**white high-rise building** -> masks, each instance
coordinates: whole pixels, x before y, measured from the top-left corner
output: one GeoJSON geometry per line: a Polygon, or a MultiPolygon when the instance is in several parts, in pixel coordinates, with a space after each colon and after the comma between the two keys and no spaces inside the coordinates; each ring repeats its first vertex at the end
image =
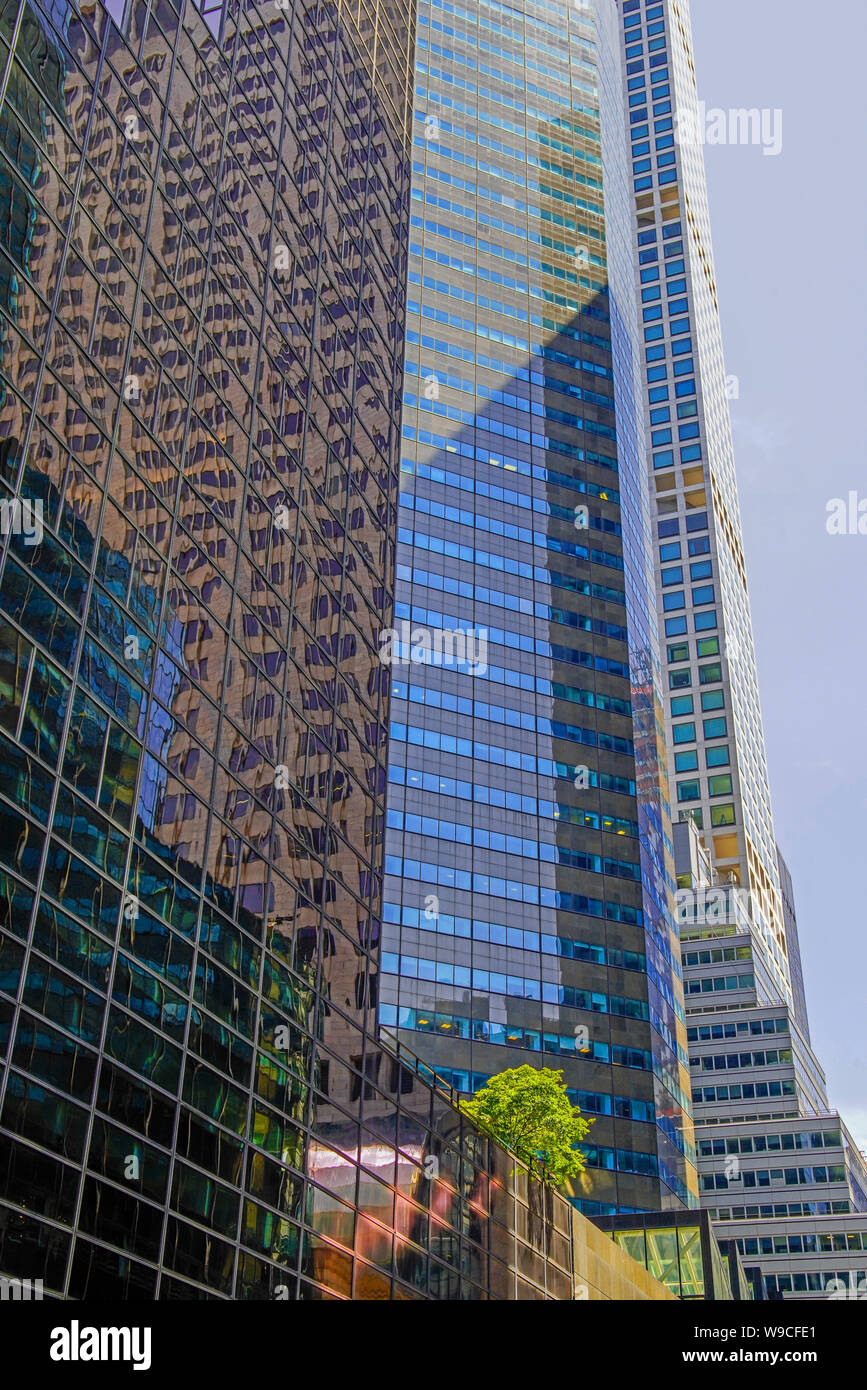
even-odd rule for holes
{"type": "Polygon", "coordinates": [[[703,159],[702,129],[705,112],[697,97],[687,0],[626,0],[622,7],[623,49],[631,137],[637,232],[636,254],[643,323],[647,397],[647,439],[656,530],[655,553],[673,820],[688,812],[698,824],[720,878],[749,889],[754,929],[782,1000],[791,1001],[785,930],[758,686],[729,411],[737,383],[727,375],[723,355],[703,159]]]}
{"type": "Polygon", "coordinates": [[[790,878],[776,847],[759,696],[729,412],[738,385],[724,364],[703,159],[704,132],[747,141],[774,137],[776,113],[707,111],[698,98],[687,0],[625,0],[621,7],[623,68],[629,121],[636,222],[635,255],[644,341],[647,449],[655,538],[655,564],[674,836],[688,1044],[701,1197],[725,1238],[737,1240],[744,1263],[759,1269],[768,1297],[861,1297],[867,1288],[867,1175],[862,1156],[827,1098],[824,1075],[810,1045],[790,878]]]}

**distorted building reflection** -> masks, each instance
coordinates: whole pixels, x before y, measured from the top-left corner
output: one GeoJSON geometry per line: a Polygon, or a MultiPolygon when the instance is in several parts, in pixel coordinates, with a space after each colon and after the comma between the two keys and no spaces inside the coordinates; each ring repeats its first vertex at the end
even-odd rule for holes
{"type": "Polygon", "coordinates": [[[4,523],[0,609],[0,1272],[42,1280],[49,1299],[238,1299],[570,1297],[571,1257],[565,1218],[459,1115],[450,1091],[377,1042],[388,678],[378,636],[392,621],[409,177],[406,127],[412,40],[408,11],[395,3],[232,4],[200,14],[192,4],[8,1],[0,6],[0,54],[6,70],[0,114],[0,500],[38,503],[39,542],[4,523]]]}

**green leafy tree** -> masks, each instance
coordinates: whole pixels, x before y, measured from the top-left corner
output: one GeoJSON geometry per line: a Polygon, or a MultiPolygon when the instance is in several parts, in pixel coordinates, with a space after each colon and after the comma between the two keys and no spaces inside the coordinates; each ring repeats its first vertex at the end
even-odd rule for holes
{"type": "Polygon", "coordinates": [[[462,1102],[462,1109],[488,1134],[526,1163],[535,1175],[559,1185],[582,1172],[585,1166],[583,1153],[575,1146],[585,1137],[593,1122],[582,1117],[578,1107],[573,1107],[567,1095],[562,1071],[524,1065],[495,1075],[471,1100],[462,1102]]]}

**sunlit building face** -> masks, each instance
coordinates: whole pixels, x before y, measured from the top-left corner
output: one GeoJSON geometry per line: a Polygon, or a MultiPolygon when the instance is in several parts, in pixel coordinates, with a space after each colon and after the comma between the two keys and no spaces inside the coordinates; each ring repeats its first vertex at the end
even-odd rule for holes
{"type": "Polygon", "coordinates": [[[562,1070],[573,1100],[593,1119],[586,1172],[572,1196],[587,1214],[688,1205],[697,1201],[680,965],[669,897],[673,876],[665,768],[632,257],[632,215],[616,6],[468,4],[461,9],[423,0],[418,9],[406,365],[404,384],[387,838],[380,1017],[464,1092],[476,1091],[492,1074],[525,1062],[562,1070]]]}

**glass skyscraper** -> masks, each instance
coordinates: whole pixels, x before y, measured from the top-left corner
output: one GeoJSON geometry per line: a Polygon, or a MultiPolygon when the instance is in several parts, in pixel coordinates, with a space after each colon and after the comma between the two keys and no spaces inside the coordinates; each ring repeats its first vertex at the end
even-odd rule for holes
{"type": "Polygon", "coordinates": [[[110,7],[12,0],[0,7],[0,450],[3,529],[0,634],[0,1278],[38,1281],[45,1297],[81,1299],[563,1298],[571,1295],[569,1207],[548,1200],[457,1112],[447,1091],[376,1043],[388,687],[378,639],[392,619],[409,169],[406,118],[412,35],[408,12],[395,3],[175,6],[165,0],[110,7]]]}
{"type": "Polygon", "coordinates": [[[395,633],[387,651],[393,682],[380,1018],[464,1092],[523,1059],[563,1070],[570,1092],[595,1123],[589,1137],[587,1174],[572,1196],[588,1213],[655,1208],[696,1202],[679,958],[671,911],[673,875],[666,792],[633,272],[628,248],[632,226],[616,7],[531,3],[519,8],[486,0],[464,5],[424,0],[419,6],[415,69],[407,354],[402,434],[395,633]]]}
{"type": "Polygon", "coordinates": [[[670,782],[675,816],[687,811],[704,832],[715,868],[728,881],[750,890],[755,934],[782,997],[791,998],[778,864],[761,716],[731,430],[714,269],[688,5],[677,0],[623,0],[622,43],[629,115],[647,408],[646,450],[650,468],[670,782]]]}

